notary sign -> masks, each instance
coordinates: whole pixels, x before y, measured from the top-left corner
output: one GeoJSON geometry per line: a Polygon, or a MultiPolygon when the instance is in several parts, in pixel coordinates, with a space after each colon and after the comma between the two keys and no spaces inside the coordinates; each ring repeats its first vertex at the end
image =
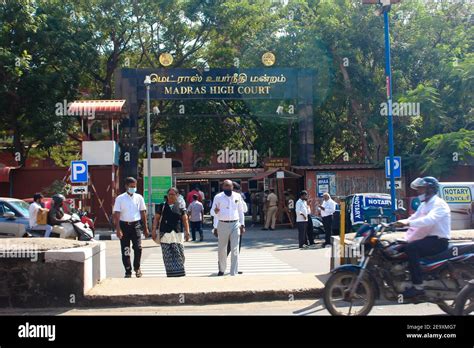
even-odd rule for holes
{"type": "Polygon", "coordinates": [[[313,70],[307,69],[285,68],[261,68],[239,69],[234,68],[201,70],[193,69],[178,68],[174,69],[123,69],[123,77],[135,77],[138,84],[138,97],[142,99],[145,95],[145,89],[142,82],[147,74],[151,77],[150,96],[154,99],[289,99],[298,97],[298,76],[312,74],[313,70]]]}

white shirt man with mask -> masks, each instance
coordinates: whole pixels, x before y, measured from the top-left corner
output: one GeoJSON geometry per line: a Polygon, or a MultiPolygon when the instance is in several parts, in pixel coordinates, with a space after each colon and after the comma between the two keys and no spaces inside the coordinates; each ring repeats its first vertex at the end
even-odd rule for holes
{"type": "Polygon", "coordinates": [[[409,268],[412,279],[413,287],[406,289],[403,293],[404,297],[409,298],[418,296],[424,294],[422,273],[419,261],[420,258],[437,254],[447,249],[450,237],[451,221],[450,209],[447,203],[437,195],[439,188],[439,184],[437,179],[433,177],[416,178],[409,187],[417,191],[418,197],[422,202],[415,213],[407,219],[399,220],[396,226],[405,226],[409,227],[405,237],[407,244],[403,246],[403,250],[408,256],[409,268]]]}
{"type": "Polygon", "coordinates": [[[238,274],[239,244],[240,237],[245,231],[245,227],[244,212],[246,208],[240,194],[233,191],[233,184],[231,180],[225,180],[222,186],[223,191],[215,196],[212,205],[211,210],[217,222],[217,228],[215,229],[218,239],[218,267],[219,269],[218,276],[223,276],[227,265],[227,246],[230,240],[231,252],[231,266],[230,273],[232,277],[238,274]]]}

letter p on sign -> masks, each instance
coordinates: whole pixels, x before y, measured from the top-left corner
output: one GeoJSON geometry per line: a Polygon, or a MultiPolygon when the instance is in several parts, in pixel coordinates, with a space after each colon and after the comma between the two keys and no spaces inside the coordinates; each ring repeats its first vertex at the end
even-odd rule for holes
{"type": "Polygon", "coordinates": [[[72,161],[71,164],[71,183],[87,183],[88,181],[88,168],[87,161],[72,161]]]}

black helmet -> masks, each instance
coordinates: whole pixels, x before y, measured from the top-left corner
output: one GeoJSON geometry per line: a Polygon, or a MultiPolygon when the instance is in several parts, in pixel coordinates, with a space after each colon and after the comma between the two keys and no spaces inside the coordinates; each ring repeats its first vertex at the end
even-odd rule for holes
{"type": "Polygon", "coordinates": [[[62,205],[62,204],[65,200],[65,196],[61,194],[56,194],[52,196],[52,198],[53,202],[57,205],[62,205]]]}
{"type": "Polygon", "coordinates": [[[437,179],[433,177],[429,176],[422,178],[416,178],[410,185],[411,188],[416,190],[420,187],[431,188],[432,192],[436,194],[439,190],[439,183],[437,179]]]}

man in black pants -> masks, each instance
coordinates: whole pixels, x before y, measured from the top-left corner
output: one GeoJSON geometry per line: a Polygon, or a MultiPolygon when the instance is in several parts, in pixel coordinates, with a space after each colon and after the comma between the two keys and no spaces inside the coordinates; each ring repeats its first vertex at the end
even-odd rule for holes
{"type": "Polygon", "coordinates": [[[332,227],[333,221],[333,215],[336,209],[336,204],[331,198],[328,192],[323,194],[323,203],[319,208],[321,212],[322,220],[325,232],[325,242],[323,246],[324,247],[331,244],[332,227]]]}
{"type": "Polygon", "coordinates": [[[312,237],[312,231],[308,231],[308,222],[310,219],[310,208],[307,202],[307,191],[304,190],[300,192],[300,199],[296,203],[295,207],[296,221],[298,229],[298,241],[300,249],[304,249],[308,247],[308,244],[314,244],[314,240],[312,237]]]}
{"type": "Polygon", "coordinates": [[[422,202],[415,213],[407,219],[399,220],[397,226],[409,226],[406,236],[407,244],[401,249],[408,255],[409,270],[411,275],[413,286],[405,290],[402,295],[406,298],[411,298],[424,294],[422,271],[419,262],[420,258],[440,253],[448,248],[448,244],[450,237],[451,222],[450,209],[447,203],[437,195],[439,188],[438,180],[432,177],[416,178],[410,185],[412,189],[416,190],[420,201],[422,202]]]}
{"type": "Polygon", "coordinates": [[[126,192],[118,196],[115,201],[114,208],[114,216],[117,236],[120,240],[122,256],[122,260],[125,270],[125,278],[130,278],[132,274],[132,268],[130,258],[130,242],[131,240],[134,253],[133,267],[137,278],[141,277],[140,263],[142,251],[141,242],[141,234],[144,233],[145,237],[149,235],[147,223],[146,207],[142,196],[136,193],[136,189],[137,183],[136,179],[132,177],[127,177],[125,181],[126,192]]]}

